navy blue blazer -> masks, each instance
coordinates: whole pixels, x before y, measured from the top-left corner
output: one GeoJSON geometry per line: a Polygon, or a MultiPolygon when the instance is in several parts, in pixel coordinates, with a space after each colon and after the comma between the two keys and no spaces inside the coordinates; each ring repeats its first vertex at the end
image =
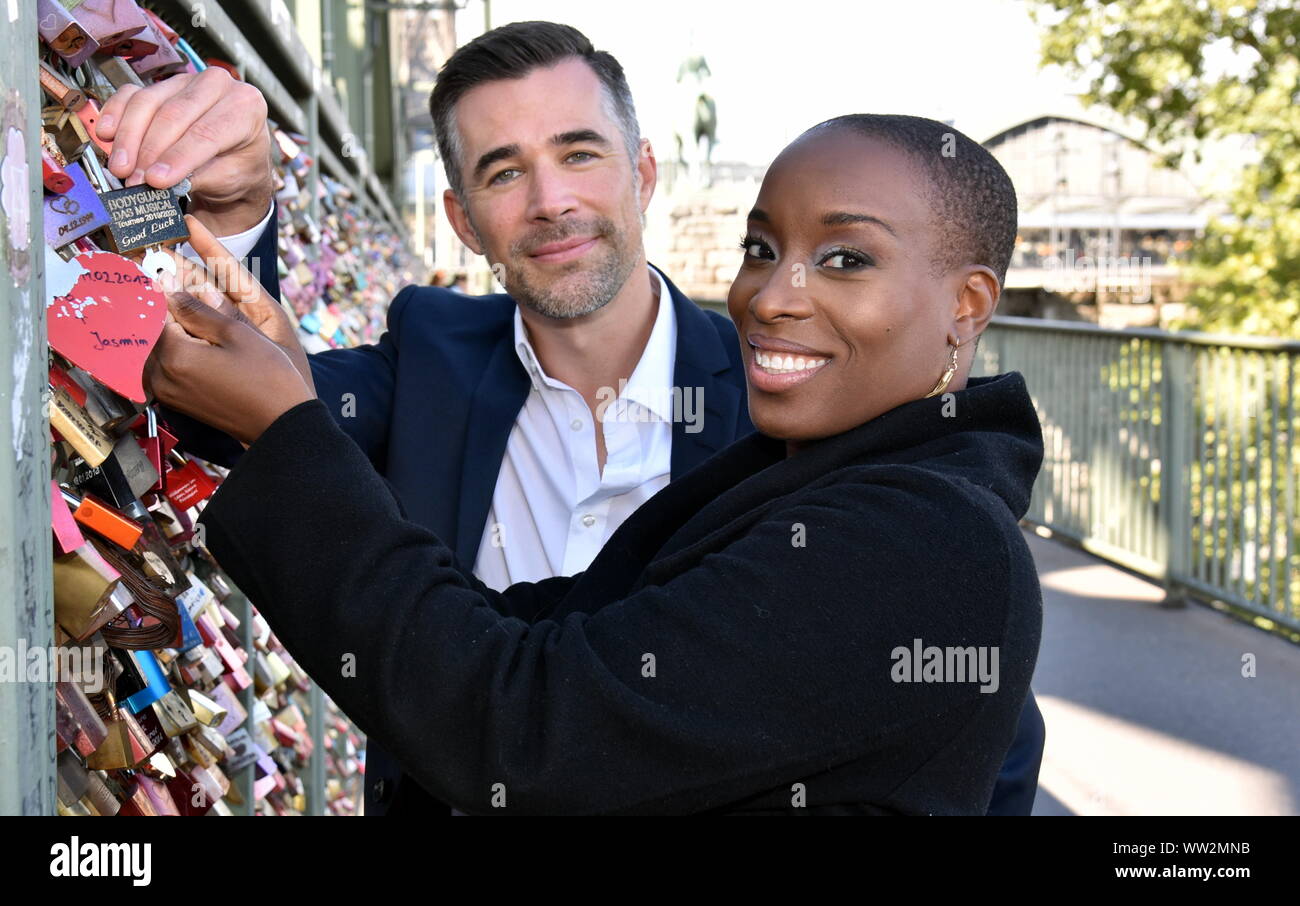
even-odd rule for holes
{"type": "MultiPolygon", "coordinates": [[[[472,571],[510,432],[532,384],[513,346],[514,299],[504,294],[473,297],[437,288],[410,285],[397,294],[387,313],[387,331],[376,344],[314,353],[309,358],[318,397],[395,491],[409,519],[429,529],[452,548],[463,570],[472,571]]],[[[702,387],[703,413],[689,434],[683,421],[672,424],[671,479],[676,479],[754,429],[746,406],[746,384],[738,340],[731,320],[695,305],[665,277],[678,323],[674,384],[683,388],[702,387]]],[[[1032,806],[1044,741],[1043,722],[1031,692],[1027,697],[1015,740],[995,787],[989,814],[1028,814],[1032,806]]],[[[447,807],[431,797],[371,740],[366,752],[366,815],[447,813],[447,807]]],[[[164,409],[164,414],[189,450],[212,461],[231,467],[244,450],[236,441],[180,414],[164,409]]],[[[269,228],[249,256],[275,260],[275,233],[269,228]]],[[[279,299],[273,266],[260,269],[267,291],[279,299]]]]}

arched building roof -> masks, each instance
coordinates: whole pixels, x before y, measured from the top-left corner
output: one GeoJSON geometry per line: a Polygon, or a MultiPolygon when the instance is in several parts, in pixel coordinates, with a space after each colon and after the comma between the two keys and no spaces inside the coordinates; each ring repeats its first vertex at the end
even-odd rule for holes
{"type": "Polygon", "coordinates": [[[1007,170],[1016,188],[1020,209],[1019,216],[1021,228],[1129,229],[1148,230],[1201,229],[1208,219],[1207,201],[1184,172],[1163,166],[1160,157],[1137,138],[1116,128],[1075,115],[1042,113],[996,132],[982,142],[1007,170]]]}

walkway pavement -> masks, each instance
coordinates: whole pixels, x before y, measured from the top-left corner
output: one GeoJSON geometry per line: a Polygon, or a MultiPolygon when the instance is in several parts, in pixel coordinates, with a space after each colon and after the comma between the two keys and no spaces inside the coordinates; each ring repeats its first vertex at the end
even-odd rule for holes
{"type": "Polygon", "coordinates": [[[1163,590],[1078,550],[1025,533],[1037,563],[1044,596],[1043,637],[1033,687],[1048,730],[1034,815],[1101,815],[1201,814],[1300,815],[1300,647],[1197,604],[1175,610],[1159,608],[1163,590]],[[1255,677],[1243,677],[1243,656],[1254,654],[1255,677]]]}

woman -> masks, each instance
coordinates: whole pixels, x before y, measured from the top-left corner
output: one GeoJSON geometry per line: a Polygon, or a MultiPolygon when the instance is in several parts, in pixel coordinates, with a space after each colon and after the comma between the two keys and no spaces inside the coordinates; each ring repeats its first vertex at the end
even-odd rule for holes
{"type": "Polygon", "coordinates": [[[1039,643],[1041,604],[1034,566],[1017,526],[1042,457],[1040,428],[1020,375],[968,380],[973,345],[994,311],[1015,233],[1015,196],[1006,174],[985,150],[942,124],[911,117],[853,116],[826,122],[804,134],[772,163],[749,219],[743,261],[727,301],[748,369],[750,414],[758,430],[664,489],[624,523],[585,573],[492,591],[463,570],[439,538],[403,518],[393,496],[281,351],[251,328],[190,299],[175,300],[152,384],[166,403],[203,418],[206,399],[223,399],[240,423],[221,425],[251,447],[203,512],[209,549],[265,614],[293,655],[364,731],[390,748],[428,791],[466,812],[670,812],[807,810],[867,813],[983,813],[1026,695],[1039,643]]]}

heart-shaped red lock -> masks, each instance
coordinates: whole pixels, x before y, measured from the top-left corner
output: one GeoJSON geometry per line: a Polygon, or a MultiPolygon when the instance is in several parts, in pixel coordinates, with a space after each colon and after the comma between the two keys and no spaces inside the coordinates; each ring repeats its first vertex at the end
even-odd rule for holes
{"type": "Polygon", "coordinates": [[[142,381],[143,367],[161,332],[167,311],[167,300],[153,280],[131,261],[110,252],[88,252],[78,255],[71,263],[54,256],[47,256],[47,330],[50,347],[110,389],[140,404],[146,400],[142,381]]]}

